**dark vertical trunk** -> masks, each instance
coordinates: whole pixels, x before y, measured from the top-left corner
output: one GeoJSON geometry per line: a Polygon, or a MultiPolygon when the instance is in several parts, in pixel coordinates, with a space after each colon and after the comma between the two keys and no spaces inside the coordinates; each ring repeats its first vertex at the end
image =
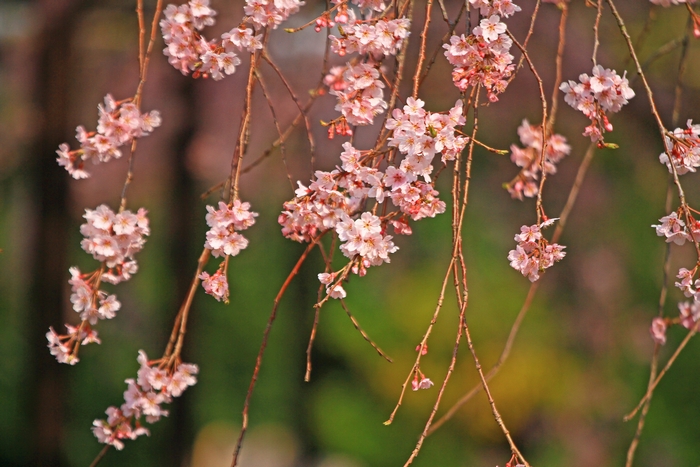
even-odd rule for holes
{"type": "Polygon", "coordinates": [[[36,138],[31,148],[31,161],[27,166],[35,213],[34,238],[30,262],[33,272],[30,286],[28,332],[31,352],[29,362],[31,378],[26,385],[26,395],[33,417],[33,431],[28,438],[33,456],[32,465],[51,466],[65,465],[65,460],[61,448],[63,433],[63,402],[66,396],[65,375],[67,368],[57,363],[47,350],[45,334],[50,326],[58,326],[63,320],[65,282],[67,278],[67,243],[69,220],[67,209],[69,175],[55,163],[57,146],[69,138],[70,130],[66,126],[70,95],[71,57],[71,45],[81,1],[54,1],[38,1],[36,5],[42,17],[42,25],[36,37],[33,50],[35,59],[34,94],[39,117],[36,122],[36,138]]]}
{"type": "MultiPolygon", "coordinates": [[[[194,181],[187,167],[187,157],[189,148],[197,129],[196,120],[197,109],[192,80],[188,79],[183,86],[181,94],[186,114],[182,127],[175,142],[173,168],[172,193],[169,199],[169,225],[171,230],[170,247],[170,270],[175,271],[176,298],[177,300],[168,312],[169,319],[174,317],[180,305],[185,298],[194,274],[197,261],[197,254],[193,249],[197,227],[194,219],[201,219],[198,203],[196,198],[194,181]]],[[[182,397],[174,399],[172,424],[174,431],[169,451],[170,461],[168,465],[189,465],[190,451],[194,435],[191,398],[187,393],[182,397]]],[[[188,334],[193,337],[194,333],[196,313],[190,313],[188,323],[188,334]]],[[[183,347],[183,360],[189,363],[188,354],[189,344],[183,347]]]]}

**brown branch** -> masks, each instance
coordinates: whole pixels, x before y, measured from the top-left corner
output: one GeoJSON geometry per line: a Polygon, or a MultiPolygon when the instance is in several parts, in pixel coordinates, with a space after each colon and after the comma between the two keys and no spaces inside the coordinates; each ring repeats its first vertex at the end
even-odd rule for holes
{"type": "MultiPolygon", "coordinates": [[[[444,301],[444,296],[448,281],[454,261],[454,255],[453,255],[448,266],[442,283],[440,292],[433,316],[427,329],[419,345],[419,349],[424,348],[436,322],[444,301]]],[[[415,362],[405,381],[402,386],[398,401],[389,418],[384,424],[388,425],[392,423],[402,403],[405,393],[407,387],[411,378],[419,366],[422,355],[422,352],[419,351],[415,362]]]]}
{"type": "MultiPolygon", "coordinates": [[[[595,143],[591,143],[588,148],[580,165],[574,182],[552,238],[552,243],[556,243],[562,234],[579,193],[580,189],[597,147],[595,143]]],[[[511,349],[525,316],[530,308],[539,287],[539,281],[531,284],[525,300],[512,326],[504,347],[498,360],[486,375],[486,382],[490,381],[499,371],[501,367],[509,357],[511,349]]],[[[429,431],[428,436],[438,429],[446,422],[452,418],[459,409],[482,389],[481,384],[476,384],[463,396],[439,419],[433,425],[429,431]]]]}
{"type": "Polygon", "coordinates": [[[416,68],[413,79],[413,90],[412,97],[415,99],[418,95],[418,90],[420,82],[420,77],[422,65],[425,60],[425,56],[429,24],[430,24],[433,0],[427,0],[426,7],[426,13],[425,20],[421,37],[421,42],[417,65],[416,68]]]}
{"type": "Polygon", "coordinates": [[[311,166],[313,168],[315,156],[315,145],[309,120],[307,115],[299,100],[281,71],[271,59],[265,50],[263,50],[262,57],[275,71],[284,85],[298,109],[304,120],[307,132],[307,137],[310,147],[311,166]]]}
{"type": "Polygon", "coordinates": [[[176,323],[174,329],[178,328],[177,339],[174,350],[171,355],[169,351],[172,347],[172,334],[163,359],[168,358],[170,364],[176,361],[180,356],[187,328],[187,322],[190,309],[200,281],[199,276],[209,260],[210,252],[209,248],[204,248],[198,260],[197,269],[190,285],[190,288],[178,314],[179,320],[179,326],[176,317],[176,323]]]}
{"type": "MultiPolygon", "coordinates": [[[[310,381],[312,366],[312,350],[319,322],[320,316],[321,307],[315,307],[314,320],[306,352],[306,369],[304,379],[305,383],[310,381]]],[[[322,297],[323,286],[322,283],[319,287],[317,294],[317,303],[321,301],[322,297]]]]}
{"type": "MultiPolygon", "coordinates": [[[[427,77],[433,65],[436,60],[438,55],[443,49],[442,45],[454,34],[454,31],[459,23],[459,21],[466,10],[466,1],[462,6],[456,18],[454,23],[449,23],[448,20],[449,30],[442,38],[439,45],[436,48],[427,64],[422,76],[421,75],[419,87],[427,77]]],[[[441,0],[439,1],[441,8],[445,8],[444,7],[441,0]]]]}
{"type": "Polygon", "coordinates": [[[111,446],[110,444],[106,444],[101,450],[95,458],[91,463],[89,467],[96,467],[99,463],[104,457],[111,446]]]}
{"type": "Polygon", "coordinates": [[[492,396],[474,348],[467,323],[465,321],[464,326],[464,331],[470,351],[472,354],[484,391],[486,394],[495,419],[509,443],[512,453],[520,459],[526,467],[530,467],[530,465],[520,452],[513,440],[511,435],[504,422],[497,408],[494,400],[492,396]]]}
{"type": "MultiPolygon", "coordinates": [[[[525,39],[522,45],[523,48],[527,48],[528,43],[534,31],[534,26],[538,13],[541,4],[541,0],[537,0],[535,6],[529,28],[525,39]]],[[[515,77],[519,71],[523,67],[525,57],[522,55],[519,60],[515,70],[507,81],[508,85],[515,77]]]]}
{"type": "Polygon", "coordinates": [[[559,27],[559,39],[555,61],[555,78],[551,100],[551,109],[547,127],[548,125],[547,131],[552,133],[558,109],[560,91],[559,87],[562,81],[563,56],[564,52],[566,35],[566,27],[568,16],[568,4],[564,2],[560,3],[561,13],[559,27]]]}
{"type": "Polygon", "coordinates": [[[361,336],[373,347],[378,354],[390,363],[393,363],[393,360],[384,352],[378,346],[367,334],[361,327],[355,317],[351,313],[344,300],[340,298],[340,302],[342,307],[350,319],[356,330],[360,332],[361,336]]]}
{"type": "Polygon", "coordinates": [[[250,121],[250,116],[252,108],[252,94],[255,81],[254,77],[257,64],[257,56],[254,52],[250,54],[251,60],[246,87],[246,96],[239,131],[238,139],[231,162],[231,171],[229,177],[229,194],[228,201],[232,202],[238,198],[239,182],[241,172],[242,160],[246,150],[248,126],[250,121]]]}
{"type": "MultiPolygon", "coordinates": [[[[651,399],[653,395],[653,390],[651,387],[657,375],[659,351],[661,346],[655,341],[650,368],[649,380],[647,386],[647,391],[651,391],[650,396],[643,405],[637,425],[634,436],[627,451],[625,467],[632,467],[636,451],[645,425],[646,417],[650,408],[651,399]]],[[[687,47],[690,34],[690,29],[683,40],[683,47],[679,64],[679,70],[676,80],[676,84],[674,106],[672,114],[672,126],[676,126],[680,117],[681,100],[683,87],[682,84],[682,78],[686,68],[688,47],[687,47]]],[[[663,317],[665,304],[668,290],[668,281],[670,274],[671,244],[667,242],[665,250],[665,255],[663,269],[662,285],[659,299],[657,316],[663,317]]],[[[672,207],[672,195],[673,179],[670,173],[668,179],[665,206],[665,213],[670,214],[672,207]]],[[[689,18],[688,28],[693,28],[692,18],[689,18]]]]}
{"type": "Polygon", "coordinates": [[[511,32],[507,31],[508,35],[520,50],[536,80],[538,84],[539,91],[542,108],[542,119],[541,123],[542,141],[540,168],[541,175],[540,184],[538,191],[536,208],[537,212],[537,222],[539,225],[544,214],[542,202],[542,196],[544,184],[547,178],[545,168],[547,140],[547,131],[546,127],[547,117],[547,104],[542,80],[539,75],[524,46],[520,44],[511,32]]]}
{"type": "Polygon", "coordinates": [[[666,374],[689,341],[698,331],[698,327],[696,326],[690,330],[686,336],[672,355],[667,363],[653,382],[648,388],[645,394],[635,408],[623,418],[624,421],[628,421],[632,419],[642,407],[645,403],[651,397],[654,390],[661,380],[666,374]]]}
{"type": "Polygon", "coordinates": [[[404,467],[408,467],[418,455],[424,441],[427,436],[428,436],[431,425],[439,407],[440,402],[444,393],[448,382],[455,368],[458,351],[461,339],[463,325],[466,325],[465,320],[465,313],[468,301],[464,300],[460,307],[459,322],[458,330],[449,367],[446,375],[442,383],[437,397],[425,426],[411,455],[404,465],[404,467]]]}
{"type": "Polygon", "coordinates": [[[257,80],[260,85],[262,93],[265,98],[271,113],[278,136],[277,141],[280,141],[279,147],[283,164],[285,167],[285,171],[291,187],[294,189],[294,183],[291,177],[287,163],[284,141],[282,133],[272,101],[266,89],[259,70],[255,70],[255,75],[257,80]]]}
{"type": "MultiPolygon", "coordinates": [[[[138,0],[136,10],[138,19],[139,31],[139,81],[135,95],[132,102],[140,109],[141,92],[146,81],[148,65],[150,60],[150,56],[155,42],[158,22],[162,8],[162,0],[158,0],[151,25],[151,33],[148,45],[145,53],[143,44],[145,35],[145,28],[143,12],[143,0],[138,0]]],[[[119,212],[123,212],[126,208],[127,199],[126,194],[129,186],[133,180],[135,153],[137,142],[135,138],[132,141],[128,163],[128,168],[126,178],[121,192],[119,212]]]]}
{"type": "Polygon", "coordinates": [[[597,8],[596,17],[593,28],[594,34],[594,44],[592,56],[592,60],[594,67],[597,65],[597,55],[599,44],[599,28],[600,20],[602,16],[602,1],[597,1],[597,8]]]}
{"type": "Polygon", "coordinates": [[[291,271],[284,282],[275,298],[272,310],[263,334],[262,342],[257,356],[254,370],[246,396],[242,413],[242,427],[233,453],[233,457],[231,467],[236,467],[241,446],[248,426],[248,414],[251,398],[258,378],[263,356],[265,351],[272,326],[275,320],[279,303],[292,280],[298,273],[303,263],[308,255],[316,245],[323,234],[322,234],[308,245],[291,271]]]}

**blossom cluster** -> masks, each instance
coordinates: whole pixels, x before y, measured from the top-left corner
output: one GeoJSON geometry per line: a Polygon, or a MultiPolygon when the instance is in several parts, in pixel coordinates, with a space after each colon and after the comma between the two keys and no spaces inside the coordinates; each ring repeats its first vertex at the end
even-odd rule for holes
{"type": "Polygon", "coordinates": [[[76,127],[76,138],[80,144],[81,148],[73,151],[67,143],[61,144],[56,152],[58,154],[57,161],[59,165],[65,167],[69,174],[75,179],[84,179],[91,175],[84,169],[84,162],[90,160],[94,163],[105,162],[122,157],[120,147],[129,143],[135,138],[145,136],[152,132],[154,128],[160,126],[161,120],[158,110],[142,114],[137,105],[130,100],[117,101],[108,93],[104,99],[104,105],[98,105],[99,116],[96,132],[89,132],[82,126],[76,127]]]}
{"type": "Polygon", "coordinates": [[[339,111],[348,123],[355,126],[372,124],[375,116],[381,113],[387,108],[387,104],[383,97],[384,84],[380,79],[380,74],[378,68],[366,63],[360,63],[355,66],[348,64],[342,75],[343,84],[330,90],[330,94],[337,96],[338,100],[335,110],[339,111]]]}
{"type": "Polygon", "coordinates": [[[206,234],[206,241],[204,246],[209,249],[214,257],[229,256],[235,256],[248,246],[248,240],[236,231],[246,230],[255,223],[255,218],[258,214],[249,210],[250,204],[237,199],[230,206],[223,202],[219,202],[219,209],[215,209],[211,206],[207,206],[206,222],[210,229],[206,234]]]}
{"type": "Polygon", "coordinates": [[[80,326],[77,327],[66,324],[67,334],[59,335],[51,326],[46,336],[50,352],[56,359],[60,363],[64,363],[74,365],[79,362],[76,346],[85,345],[92,343],[100,344],[101,342],[97,335],[97,332],[93,330],[87,322],[83,322],[80,326]]]}
{"type": "Polygon", "coordinates": [[[566,137],[558,134],[553,134],[548,138],[544,156],[544,165],[542,159],[542,135],[541,126],[530,125],[527,119],[524,119],[517,131],[524,149],[515,144],[511,145],[511,161],[522,169],[512,182],[506,186],[512,197],[522,200],[523,196],[528,197],[533,197],[537,195],[539,188],[537,182],[539,173],[543,165],[545,174],[556,174],[556,164],[564,157],[570,154],[571,147],[567,143],[566,137]]]}
{"type": "MultiPolygon", "coordinates": [[[[253,225],[258,214],[250,210],[250,204],[236,199],[230,206],[223,202],[219,202],[219,208],[215,209],[211,206],[207,206],[206,222],[210,228],[206,234],[205,248],[209,249],[214,257],[224,257],[235,256],[248,246],[248,240],[238,232],[246,229],[253,225]]],[[[210,276],[208,273],[204,272],[198,277],[203,280],[203,286],[207,294],[212,295],[219,301],[228,299],[228,285],[226,277],[224,261],[216,273],[210,276]]]]}
{"type": "Polygon", "coordinates": [[[378,20],[374,24],[366,22],[353,22],[354,15],[351,15],[350,23],[342,28],[340,37],[329,35],[331,42],[331,50],[341,56],[350,53],[356,52],[363,55],[369,53],[378,57],[394,55],[399,51],[409,34],[410,22],[406,17],[392,20],[378,20]]]}
{"type": "MultiPolygon", "coordinates": [[[[296,241],[310,242],[318,233],[335,228],[343,214],[353,215],[366,198],[373,198],[380,204],[388,197],[403,214],[417,220],[444,212],[445,204],[437,198],[438,193],[431,186],[432,161],[436,153],[442,153],[443,162],[453,159],[466,146],[467,138],[457,135],[455,127],[464,123],[461,100],[446,114],[426,112],[423,108],[423,100],[409,98],[403,110],[395,109],[392,118],[387,120],[386,127],[393,131],[388,143],[406,156],[397,167],[390,165],[384,172],[366,164],[371,155],[358,150],[349,143],[344,143],[341,155],[342,166],[330,172],[316,171],[315,179],[308,188],[299,182],[295,200],[284,203],[285,210],[278,219],[284,235],[296,241]],[[421,175],[427,182],[418,181],[421,175]]],[[[409,233],[410,229],[403,218],[391,222],[397,233],[409,233]]]]}
{"type": "Polygon", "coordinates": [[[665,237],[668,244],[672,242],[678,245],[683,245],[686,240],[691,241],[700,241],[700,222],[695,221],[691,215],[691,225],[687,226],[686,222],[681,219],[678,212],[674,212],[659,219],[660,224],[651,226],[655,229],[658,236],[665,237]]]}
{"type": "Polygon", "coordinates": [[[196,385],[197,364],[180,363],[173,369],[169,370],[162,366],[156,366],[154,362],[149,362],[145,352],[140,349],[137,361],[141,365],[137,375],[137,379],[126,379],[128,388],[124,393],[124,402],[119,408],[112,406],[106,410],[107,420],[94,420],[92,431],[100,443],[111,445],[118,450],[123,449],[124,445],[122,440],[129,439],[133,440],[142,435],[148,435],[149,431],[141,425],[140,421],[142,417],[149,423],[155,423],[162,417],[168,415],[168,411],[162,408],[161,404],[171,402],[173,397],[179,397],[187,387],[196,385]]]}
{"type": "Polygon", "coordinates": [[[475,8],[479,8],[480,16],[485,17],[489,17],[493,15],[499,15],[503,17],[509,17],[522,9],[519,6],[514,4],[511,0],[469,0],[470,5],[475,8]]]}
{"type": "Polygon", "coordinates": [[[660,155],[659,159],[661,163],[666,164],[670,173],[674,172],[670,162],[672,161],[675,167],[676,173],[680,175],[690,172],[695,172],[700,165],[700,124],[693,125],[691,120],[687,120],[687,129],[678,128],[673,131],[670,136],[666,136],[666,147],[671,147],[670,156],[665,152],[660,155]]]}
{"type": "Polygon", "coordinates": [[[392,118],[387,119],[386,128],[393,131],[388,143],[391,147],[397,147],[401,153],[406,155],[400,166],[403,171],[416,177],[421,175],[429,182],[432,169],[432,161],[435,154],[442,153],[442,163],[454,160],[467,144],[468,137],[457,135],[457,127],[465,124],[462,101],[457,101],[447,114],[427,112],[423,108],[425,103],[421,100],[409,97],[403,110],[397,108],[392,111],[392,118]]]}
{"type": "Polygon", "coordinates": [[[107,205],[100,205],[94,210],[87,209],[84,218],[88,221],[81,225],[80,232],[85,237],[81,242],[81,247],[95,259],[104,263],[108,270],[101,275],[101,280],[114,284],[127,280],[139,269],[133,255],[142,249],[145,243],[145,236],[150,235],[149,221],[147,217],[147,211],[142,207],[135,214],[127,210],[115,214],[107,205]]]}
{"type": "Polygon", "coordinates": [[[100,288],[102,282],[117,284],[128,279],[139,270],[134,255],[141,250],[150,231],[146,210],[142,208],[135,214],[127,210],[115,214],[107,205],[100,205],[94,210],[87,209],[84,218],[88,221],[81,226],[81,234],[85,237],[81,243],[82,248],[103,264],[101,268],[91,273],[82,273],[78,267],[70,267],[71,301],[74,311],[80,314],[81,325],[77,327],[66,325],[68,333],[60,336],[51,328],[46,335],[50,351],[60,363],[77,364],[77,353],[79,346],[91,343],[100,343],[96,332],[90,327],[100,320],[114,318],[121,305],[114,294],[109,295],[100,288]]]}
{"type": "Polygon", "coordinates": [[[254,35],[253,30],[242,26],[233,29],[221,35],[221,42],[209,41],[199,33],[205,26],[213,25],[216,11],[209,7],[209,0],[192,0],[186,4],[178,6],[168,5],[164,11],[165,18],[159,22],[166,47],[163,51],[171,65],[186,75],[193,71],[195,77],[204,76],[210,76],[215,80],[223,79],[224,75],[230,75],[234,73],[237,66],[241,63],[235,52],[244,50],[250,52],[262,48],[261,35],[254,35]]]}
{"type": "Polygon", "coordinates": [[[558,219],[550,219],[538,225],[526,226],[522,226],[520,234],[516,234],[514,238],[518,244],[515,250],[510,251],[508,257],[511,267],[519,271],[532,282],[538,280],[542,272],[564,257],[566,253],[563,251],[565,247],[555,243],[550,244],[542,235],[541,230],[553,224],[558,219]]]}
{"type": "MultiPolygon", "coordinates": [[[[340,111],[342,116],[332,122],[329,131],[329,138],[333,137],[335,131],[342,135],[350,135],[353,131],[346,125],[359,126],[373,124],[375,116],[383,112],[388,107],[383,95],[384,84],[380,78],[381,61],[385,56],[396,55],[410,33],[410,19],[400,18],[391,20],[381,19],[374,21],[358,21],[353,10],[348,10],[343,21],[348,23],[340,29],[340,38],[330,34],[331,50],[341,56],[354,51],[366,56],[368,60],[357,63],[349,62],[342,68],[334,67],[324,79],[324,83],[329,86],[330,94],[336,96],[338,100],[335,110],[340,111]]],[[[371,6],[371,2],[362,2],[361,8],[371,6]]]]}
{"type": "MultiPolygon", "coordinates": [[[[692,298],[694,302],[680,302],[678,306],[680,313],[677,319],[657,317],[652,320],[650,332],[654,341],[661,345],[665,344],[668,324],[680,324],[688,329],[693,328],[698,322],[700,318],[700,279],[696,279],[698,266],[691,270],[680,268],[676,277],[680,279],[674,285],[684,293],[685,297],[692,298]]],[[[700,240],[700,222],[695,220],[690,213],[687,217],[687,222],[680,218],[679,214],[683,212],[681,209],[661,218],[658,225],[652,225],[658,236],[666,238],[666,242],[682,245],[687,241],[696,242],[700,240]]]]}
{"type": "Polygon", "coordinates": [[[469,87],[481,85],[487,91],[490,102],[498,101],[497,95],[505,91],[509,78],[515,67],[512,63],[514,57],[509,52],[513,42],[505,33],[507,28],[497,14],[481,20],[480,25],[472,29],[472,34],[459,36],[453,35],[450,39],[450,44],[444,44],[445,55],[451,65],[455,67],[452,73],[453,83],[464,93],[469,87]]]}
{"type": "Polygon", "coordinates": [[[300,7],[304,5],[305,1],[293,0],[246,0],[246,6],[243,8],[246,15],[245,21],[252,23],[256,30],[266,27],[270,27],[274,29],[292,15],[298,12],[300,7]]]}
{"type": "MultiPolygon", "coordinates": [[[[386,231],[390,226],[396,234],[408,235],[412,233],[407,219],[417,220],[444,212],[446,204],[438,198],[439,193],[434,189],[430,175],[433,169],[432,162],[436,154],[442,154],[442,163],[455,159],[469,139],[460,135],[456,127],[464,124],[463,108],[460,100],[447,113],[433,113],[423,110],[424,102],[418,99],[408,98],[404,109],[395,109],[385,125],[391,133],[387,144],[405,157],[381,171],[375,162],[378,155],[373,151],[359,151],[348,142],[343,144],[343,151],[340,156],[342,165],[331,172],[315,171],[315,178],[308,187],[299,182],[295,198],[285,203],[278,220],[284,236],[298,242],[310,242],[323,232],[334,230],[342,244],[340,248],[344,255],[351,259],[350,271],[361,276],[365,274],[367,268],[389,262],[389,255],[398,249],[386,231]],[[397,210],[379,216],[365,208],[370,197],[379,205],[389,198],[397,210]]],[[[326,272],[319,275],[319,279],[326,287],[327,294],[333,298],[344,298],[346,294],[339,282],[348,274],[345,270],[343,274],[326,272]]]]}
{"type": "Polygon", "coordinates": [[[690,330],[697,326],[700,319],[700,302],[696,300],[692,302],[687,301],[678,303],[679,315],[676,319],[669,318],[655,317],[652,321],[650,332],[652,338],[658,345],[663,345],[667,342],[666,333],[669,324],[680,324],[685,328],[690,330]]]}
{"type": "Polygon", "coordinates": [[[598,64],[593,68],[591,77],[584,73],[580,75],[578,83],[571,80],[560,85],[560,90],[565,93],[565,101],[572,107],[580,111],[591,120],[591,124],[585,128],[583,135],[590,137],[592,142],[603,142],[603,133],[612,131],[614,126],[609,122],[606,112],[616,113],[636,94],[631,88],[625,74],[621,77],[613,70],[604,68],[598,64]]]}
{"type": "Polygon", "coordinates": [[[297,12],[304,2],[297,0],[246,0],[244,8],[245,16],[240,25],[221,35],[220,41],[212,40],[208,41],[201,33],[204,27],[213,25],[217,12],[209,6],[209,0],[192,0],[179,6],[170,4],[164,10],[165,18],[159,22],[166,47],[163,52],[168,58],[170,64],[187,76],[192,71],[195,78],[201,76],[219,80],[234,73],[237,67],[241,62],[236,53],[242,51],[252,53],[262,48],[262,34],[254,34],[264,28],[274,29],[291,15],[297,12]],[[246,22],[252,24],[252,29],[245,26],[246,22]]]}

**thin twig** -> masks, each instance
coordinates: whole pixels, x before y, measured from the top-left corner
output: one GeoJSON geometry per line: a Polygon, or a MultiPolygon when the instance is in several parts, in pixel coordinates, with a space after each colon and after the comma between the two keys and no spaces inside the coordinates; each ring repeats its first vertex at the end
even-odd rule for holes
{"type": "MultiPolygon", "coordinates": [[[[650,408],[651,399],[653,395],[653,390],[651,387],[657,375],[658,367],[658,360],[659,352],[661,347],[659,343],[655,342],[650,368],[649,380],[647,386],[647,391],[651,390],[650,396],[645,402],[638,419],[634,436],[627,451],[625,467],[632,467],[636,451],[645,425],[646,417],[650,408]]],[[[683,89],[682,82],[683,75],[686,69],[688,45],[688,41],[690,34],[690,30],[693,26],[692,22],[692,18],[689,18],[688,31],[683,42],[683,47],[679,64],[679,70],[676,80],[676,84],[674,106],[672,114],[672,126],[676,126],[680,118],[680,113],[682,93],[683,89]]],[[[671,243],[666,243],[665,254],[663,268],[662,283],[658,306],[657,317],[663,317],[665,304],[668,290],[668,280],[670,275],[671,243]]],[[[665,213],[670,214],[672,207],[672,199],[673,177],[669,173],[667,185],[665,207],[665,213]]]]}
{"type": "Polygon", "coordinates": [[[555,78],[551,100],[551,109],[547,126],[547,132],[553,132],[553,128],[555,121],[558,108],[560,90],[559,87],[562,81],[563,57],[566,39],[566,27],[568,16],[568,4],[564,2],[560,3],[561,13],[559,27],[559,39],[555,61],[555,78]]]}
{"type": "Polygon", "coordinates": [[[600,20],[602,16],[602,1],[598,0],[597,3],[597,8],[596,17],[593,28],[594,34],[594,44],[592,56],[592,60],[594,67],[597,65],[597,56],[598,48],[600,43],[599,40],[599,28],[600,20]]]}
{"type": "Polygon", "coordinates": [[[542,117],[541,126],[542,138],[540,166],[541,179],[538,191],[536,208],[537,212],[537,223],[539,225],[544,214],[542,202],[542,195],[547,173],[545,169],[547,140],[547,131],[546,127],[547,119],[547,104],[543,86],[543,82],[538,73],[524,46],[520,44],[511,32],[507,31],[508,35],[520,50],[536,80],[538,85],[542,109],[542,117]]]}
{"type": "Polygon", "coordinates": [[[464,331],[470,351],[472,354],[484,391],[487,396],[490,405],[495,419],[498,425],[505,436],[510,446],[512,453],[518,457],[526,467],[530,467],[530,465],[518,449],[497,408],[491,393],[480,363],[476,354],[469,330],[468,324],[465,321],[464,326],[464,331]]]}
{"type": "MultiPolygon", "coordinates": [[[[466,10],[466,1],[462,6],[455,20],[452,24],[448,22],[449,28],[448,32],[443,36],[439,44],[434,51],[431,57],[426,66],[422,76],[421,75],[419,86],[423,84],[439,54],[443,49],[443,44],[453,35],[454,31],[459,23],[459,21],[466,10]]],[[[442,0],[440,0],[441,7],[443,7],[442,0]]]]}
{"type": "Polygon", "coordinates": [[[690,330],[669,359],[667,363],[653,382],[648,388],[645,394],[635,408],[623,418],[624,421],[628,421],[632,419],[642,407],[649,398],[651,397],[654,390],[664,376],[666,374],[689,341],[698,331],[698,327],[696,326],[690,330]]]}
{"type": "Polygon", "coordinates": [[[104,457],[110,448],[111,446],[110,444],[106,444],[101,450],[95,458],[91,463],[89,467],[96,467],[99,463],[104,457]]]}
{"type": "Polygon", "coordinates": [[[255,70],[255,75],[257,80],[260,85],[261,91],[268,104],[278,136],[277,141],[280,141],[279,147],[283,164],[291,187],[294,189],[294,183],[291,177],[287,163],[285,146],[283,137],[274,106],[265,86],[259,70],[255,70]]]}
{"type": "Polygon", "coordinates": [[[359,331],[361,335],[375,350],[381,356],[390,363],[393,363],[393,360],[384,352],[378,346],[367,334],[361,327],[356,319],[352,314],[343,299],[339,299],[342,307],[350,319],[357,331],[359,331]]]}
{"type": "Polygon", "coordinates": [[[243,114],[241,120],[238,139],[231,162],[231,171],[229,177],[229,194],[228,201],[232,202],[238,198],[239,182],[241,171],[243,157],[246,151],[246,140],[252,107],[252,94],[255,81],[254,77],[257,64],[257,54],[254,52],[250,54],[250,63],[248,77],[246,87],[246,97],[244,103],[243,114]]]}
{"type": "Polygon", "coordinates": [[[307,137],[310,147],[310,153],[311,165],[313,168],[315,156],[315,145],[310,123],[307,115],[298,98],[292,89],[289,83],[275,63],[271,59],[265,50],[263,50],[262,57],[275,71],[284,85],[298,109],[304,120],[307,132],[307,137]]]}
{"type": "MultiPolygon", "coordinates": [[[[151,25],[151,32],[148,45],[145,51],[143,49],[143,43],[145,35],[145,29],[142,0],[138,0],[136,10],[138,19],[139,31],[139,81],[133,102],[139,110],[140,108],[141,96],[144,85],[146,81],[148,65],[150,60],[150,56],[156,39],[156,34],[158,22],[162,8],[162,0],[158,0],[151,25]]],[[[132,141],[128,162],[128,168],[127,173],[120,197],[119,212],[123,212],[126,208],[127,200],[126,196],[128,188],[133,180],[135,156],[137,141],[134,137],[132,141]]]]}
{"type": "Polygon", "coordinates": [[[426,5],[426,15],[421,36],[421,41],[418,61],[413,79],[413,90],[412,97],[415,99],[418,95],[418,90],[420,82],[420,76],[423,63],[425,60],[425,56],[428,33],[428,30],[431,19],[432,6],[433,2],[432,0],[427,0],[426,5]]]}
{"type": "MultiPolygon", "coordinates": [[[[306,369],[304,379],[305,382],[309,382],[311,377],[312,365],[312,352],[313,346],[315,339],[320,318],[321,307],[315,307],[314,320],[309,340],[306,351],[306,369]]],[[[323,285],[321,284],[318,289],[317,296],[317,302],[320,302],[322,298],[323,285]]]]}
{"type": "Polygon", "coordinates": [[[279,303],[292,280],[298,273],[303,263],[308,255],[320,239],[320,235],[310,243],[304,251],[284,282],[275,298],[272,310],[263,334],[262,342],[257,356],[254,370],[246,396],[242,413],[242,427],[233,453],[233,457],[231,467],[236,467],[240,451],[242,444],[248,425],[248,413],[254,388],[258,378],[263,356],[266,348],[270,332],[276,317],[279,303]]]}
{"type": "Polygon", "coordinates": [[[199,276],[209,260],[210,252],[209,248],[205,248],[200,256],[195,274],[192,280],[188,294],[177,316],[180,317],[179,325],[174,326],[179,328],[178,335],[174,350],[170,355],[167,350],[171,348],[170,343],[163,358],[168,358],[171,363],[177,360],[180,356],[187,328],[187,322],[192,303],[200,281],[199,276]]]}
{"type": "MultiPolygon", "coordinates": [[[[595,143],[591,143],[588,148],[580,165],[574,182],[552,238],[552,243],[556,243],[562,234],[579,193],[580,189],[597,147],[595,143]]],[[[531,284],[524,302],[512,326],[504,347],[498,360],[485,376],[488,383],[495,376],[508,358],[513,344],[526,314],[530,308],[539,287],[540,281],[531,284]]],[[[438,429],[453,416],[459,409],[482,389],[482,384],[476,384],[463,396],[439,419],[433,425],[429,431],[428,436],[438,429]]]]}

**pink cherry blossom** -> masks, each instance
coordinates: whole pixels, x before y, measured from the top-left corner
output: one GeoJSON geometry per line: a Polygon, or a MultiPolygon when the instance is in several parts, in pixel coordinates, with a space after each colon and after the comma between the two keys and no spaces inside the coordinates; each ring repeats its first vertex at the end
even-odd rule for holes
{"type": "Polygon", "coordinates": [[[76,127],[76,139],[80,142],[81,148],[76,150],[71,150],[69,145],[65,143],[61,144],[56,152],[58,164],[66,169],[73,178],[82,179],[91,176],[84,168],[85,161],[90,160],[94,163],[106,162],[113,158],[121,158],[122,152],[117,148],[130,143],[133,139],[147,135],[162,123],[158,111],[141,114],[137,106],[128,99],[124,101],[116,102],[108,93],[104,99],[105,105],[98,105],[99,117],[96,132],[87,132],[83,126],[76,127]]]}
{"type": "Polygon", "coordinates": [[[162,404],[171,402],[173,397],[179,397],[186,388],[196,384],[197,365],[185,363],[178,364],[175,369],[167,370],[149,361],[145,352],[140,350],[137,360],[140,366],[137,379],[126,379],[127,389],[124,393],[124,403],[118,408],[113,406],[106,409],[107,420],[94,420],[92,430],[99,443],[111,445],[120,451],[124,446],[123,440],[129,439],[133,440],[143,435],[149,435],[149,431],[141,425],[141,418],[150,423],[154,423],[169,414],[167,410],[163,409],[162,404]]]}
{"type": "Polygon", "coordinates": [[[565,93],[565,101],[572,107],[580,111],[591,120],[591,125],[587,127],[584,135],[590,137],[593,142],[602,141],[604,132],[611,132],[613,128],[608,119],[606,112],[616,113],[636,94],[631,88],[625,74],[621,77],[613,70],[604,68],[597,64],[592,71],[592,78],[585,74],[579,75],[579,83],[570,80],[561,84],[559,89],[565,93]]]}
{"type": "Polygon", "coordinates": [[[516,249],[510,251],[508,257],[511,267],[519,271],[533,283],[540,278],[540,273],[562,259],[567,254],[563,251],[565,247],[555,243],[550,244],[540,233],[541,229],[550,225],[555,219],[551,219],[538,225],[526,226],[521,226],[521,233],[515,235],[515,241],[518,242],[516,249]]]}
{"type": "Polygon", "coordinates": [[[652,338],[657,344],[662,345],[666,344],[666,333],[667,325],[664,319],[659,317],[657,317],[652,320],[650,331],[652,338]]]}

